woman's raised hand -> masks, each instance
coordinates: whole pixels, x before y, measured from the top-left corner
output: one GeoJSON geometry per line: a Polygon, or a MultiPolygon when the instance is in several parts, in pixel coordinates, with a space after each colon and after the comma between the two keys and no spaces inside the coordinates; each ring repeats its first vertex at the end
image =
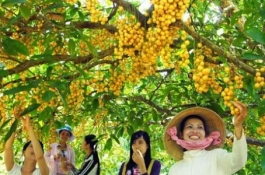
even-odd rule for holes
{"type": "Polygon", "coordinates": [[[31,128],[30,117],[28,116],[24,116],[26,117],[21,117],[23,124],[24,127],[28,130],[31,128]]]}
{"type": "Polygon", "coordinates": [[[234,120],[235,134],[236,138],[239,139],[242,137],[243,127],[243,123],[247,116],[247,109],[246,105],[240,102],[233,102],[233,105],[238,109],[238,113],[234,116],[234,120]]]}
{"type": "Polygon", "coordinates": [[[237,112],[239,113],[234,116],[234,126],[236,127],[240,127],[244,124],[243,123],[247,116],[247,109],[246,105],[238,101],[237,102],[233,102],[233,104],[239,111],[237,112]]]}

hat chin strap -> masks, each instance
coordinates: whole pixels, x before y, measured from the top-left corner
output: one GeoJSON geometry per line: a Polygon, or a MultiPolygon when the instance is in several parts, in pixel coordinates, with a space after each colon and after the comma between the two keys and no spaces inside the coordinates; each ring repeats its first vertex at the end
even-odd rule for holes
{"type": "Polygon", "coordinates": [[[195,150],[204,149],[211,145],[217,145],[221,143],[220,134],[220,132],[219,131],[215,131],[211,132],[209,136],[202,140],[192,141],[188,141],[181,139],[178,138],[177,133],[177,129],[174,125],[174,127],[172,127],[167,130],[167,134],[171,137],[172,140],[176,141],[176,143],[187,150],[195,150]]]}

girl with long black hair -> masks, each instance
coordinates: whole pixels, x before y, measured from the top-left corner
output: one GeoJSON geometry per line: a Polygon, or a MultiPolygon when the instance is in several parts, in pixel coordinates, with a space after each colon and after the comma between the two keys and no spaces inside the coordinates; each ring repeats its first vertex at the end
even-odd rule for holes
{"type": "Polygon", "coordinates": [[[85,136],[83,141],[82,144],[82,149],[86,152],[86,156],[84,161],[80,169],[77,170],[71,163],[67,162],[65,162],[64,167],[62,168],[70,170],[68,174],[73,175],[100,175],[100,163],[97,150],[97,145],[98,141],[95,135],[91,134],[86,136],[85,136]]]}
{"type": "Polygon", "coordinates": [[[123,162],[120,168],[118,175],[160,175],[161,163],[157,160],[152,159],[151,155],[151,151],[150,138],[147,132],[143,131],[140,130],[132,134],[130,144],[130,157],[128,162],[123,162]]]}

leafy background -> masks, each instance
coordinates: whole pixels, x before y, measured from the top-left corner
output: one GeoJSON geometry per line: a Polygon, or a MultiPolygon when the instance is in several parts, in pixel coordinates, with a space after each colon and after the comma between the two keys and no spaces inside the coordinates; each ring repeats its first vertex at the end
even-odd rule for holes
{"type": "MultiPolygon", "coordinates": [[[[150,133],[152,140],[152,155],[163,163],[162,171],[165,175],[174,162],[165,152],[162,141],[165,126],[169,120],[181,110],[195,106],[201,106],[213,109],[223,117],[229,132],[233,132],[232,115],[238,110],[231,106],[231,101],[239,100],[248,105],[249,115],[244,127],[249,147],[247,165],[236,174],[262,174],[265,166],[264,153],[265,117],[265,107],[264,79],[265,75],[264,58],[265,33],[264,24],[265,15],[264,2],[260,0],[217,0],[213,1],[197,0],[156,0],[150,1],[124,0],[85,0],[81,1],[71,0],[62,1],[48,0],[35,1],[29,0],[0,0],[0,97],[0,138],[2,145],[14,130],[18,133],[14,147],[17,161],[21,162],[21,148],[27,137],[18,118],[14,118],[13,113],[16,106],[22,107],[24,115],[30,115],[39,138],[44,142],[46,147],[57,139],[54,131],[66,123],[71,125],[77,138],[71,145],[76,149],[78,166],[82,163],[83,155],[80,144],[85,134],[94,133],[100,138],[99,152],[102,163],[102,174],[116,174],[121,163],[127,159],[129,154],[128,140],[134,131],[142,129],[150,133]]],[[[228,136],[225,148],[231,150],[232,139],[228,136]]]]}

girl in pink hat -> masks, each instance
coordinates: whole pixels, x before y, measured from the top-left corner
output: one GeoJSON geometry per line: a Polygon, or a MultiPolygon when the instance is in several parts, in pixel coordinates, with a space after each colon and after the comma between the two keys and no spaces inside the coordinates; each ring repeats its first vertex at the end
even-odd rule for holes
{"type": "Polygon", "coordinates": [[[50,175],[66,175],[68,172],[62,169],[62,163],[66,161],[71,162],[71,164],[75,165],[75,154],[73,148],[69,147],[71,146],[66,143],[72,141],[76,138],[75,137],[72,132],[72,128],[68,125],[66,124],[65,126],[61,128],[56,130],[59,137],[59,141],[60,142],[51,144],[50,147],[51,149],[47,152],[45,154],[46,160],[50,169],[50,175]]]}

